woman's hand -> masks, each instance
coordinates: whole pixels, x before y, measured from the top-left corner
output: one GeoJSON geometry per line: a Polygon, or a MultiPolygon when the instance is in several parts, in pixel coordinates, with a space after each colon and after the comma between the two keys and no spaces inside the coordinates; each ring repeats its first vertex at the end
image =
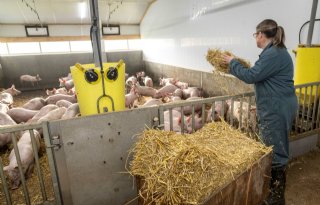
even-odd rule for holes
{"type": "Polygon", "coordinates": [[[229,55],[225,54],[222,54],[222,56],[224,63],[229,64],[232,59],[234,59],[234,56],[229,55]]]}

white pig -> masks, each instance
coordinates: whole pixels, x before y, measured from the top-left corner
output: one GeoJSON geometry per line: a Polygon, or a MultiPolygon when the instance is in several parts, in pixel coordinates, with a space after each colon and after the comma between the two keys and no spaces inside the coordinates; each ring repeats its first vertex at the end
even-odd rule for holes
{"type": "Polygon", "coordinates": [[[13,103],[13,98],[11,94],[5,92],[1,92],[3,93],[0,93],[0,101],[1,103],[6,104],[7,104],[10,108],[13,103]]]}
{"type": "Polygon", "coordinates": [[[48,105],[47,105],[41,108],[40,111],[29,120],[28,123],[37,123],[39,119],[47,114],[51,111],[58,108],[58,106],[56,105],[50,104],[48,105]]]}
{"type": "Polygon", "coordinates": [[[73,88],[74,86],[74,84],[73,79],[67,80],[66,80],[59,78],[60,86],[60,87],[64,87],[68,90],[73,88]]]}
{"type": "Polygon", "coordinates": [[[38,73],[36,76],[26,75],[21,75],[20,78],[20,82],[22,86],[23,86],[25,82],[30,82],[32,85],[33,87],[35,82],[36,83],[37,83],[38,86],[38,82],[42,80],[39,75],[38,73]]]}
{"type": "MultiPolygon", "coordinates": [[[[182,117],[180,112],[175,110],[172,110],[172,131],[179,133],[181,133],[181,119],[182,117]]],[[[169,111],[165,111],[164,114],[164,130],[169,131],[170,131],[170,115],[169,111]]],[[[189,120],[191,119],[185,116],[184,117],[184,133],[191,133],[192,131],[193,130],[189,127],[187,126],[190,124],[189,120]]]]}
{"type": "MultiPolygon", "coordinates": [[[[5,113],[0,112],[0,128],[5,126],[12,125],[16,125],[16,123],[10,116],[5,113]]],[[[11,142],[11,134],[9,133],[2,133],[4,134],[0,134],[0,148],[7,144],[11,142]]]]}
{"type": "Polygon", "coordinates": [[[156,105],[160,105],[164,103],[159,99],[151,98],[152,99],[148,99],[141,107],[148,107],[156,105]]]}
{"type": "Polygon", "coordinates": [[[227,102],[223,101],[216,101],[215,104],[214,113],[212,118],[212,106],[208,111],[206,121],[207,122],[217,121],[221,121],[221,117],[222,119],[226,119],[229,108],[229,104],[227,102]]]}
{"type": "Polygon", "coordinates": [[[133,106],[134,101],[138,98],[138,95],[136,91],[135,87],[133,87],[130,92],[130,93],[125,95],[125,107],[130,108],[134,107],[133,106]]]}
{"type": "Polygon", "coordinates": [[[44,99],[40,97],[35,97],[37,98],[34,98],[30,100],[21,107],[27,109],[32,110],[40,110],[44,105],[45,107],[46,103],[45,99],[44,99]]]}
{"type": "Polygon", "coordinates": [[[76,117],[80,112],[78,103],[75,103],[70,106],[68,108],[62,116],[61,119],[68,119],[76,117]]]}
{"type": "MultiPolygon", "coordinates": [[[[30,176],[32,172],[34,165],[34,151],[38,152],[40,147],[40,135],[37,130],[33,130],[34,136],[34,137],[36,144],[37,150],[33,150],[31,138],[29,130],[27,130],[23,132],[23,133],[17,144],[21,160],[23,173],[26,178],[30,176]]],[[[10,161],[9,165],[4,167],[4,171],[6,171],[12,183],[12,185],[11,189],[15,189],[19,187],[21,181],[21,177],[19,172],[18,165],[16,157],[14,150],[12,150],[9,156],[10,161]]]]}
{"type": "Polygon", "coordinates": [[[77,101],[77,100],[74,95],[68,95],[60,94],[56,94],[51,96],[50,96],[45,99],[46,103],[49,104],[56,104],[56,102],[58,102],[60,100],[66,100],[72,103],[76,103],[77,101]]]}
{"type": "Polygon", "coordinates": [[[160,86],[171,85],[169,84],[174,85],[177,81],[177,79],[173,78],[159,78],[159,82],[160,86]]]}
{"type": "Polygon", "coordinates": [[[53,88],[51,91],[47,89],[46,92],[47,95],[50,96],[56,94],[63,94],[67,95],[68,94],[68,90],[67,92],[66,88],[62,87],[64,88],[58,88],[60,89],[53,88]]]}
{"type": "Polygon", "coordinates": [[[174,84],[181,89],[187,89],[188,87],[188,83],[183,82],[179,81],[178,81],[174,84]]]}
{"type": "Polygon", "coordinates": [[[40,111],[31,110],[23,108],[17,107],[19,108],[13,108],[7,111],[7,114],[17,123],[27,122],[29,120],[39,112],[40,111]]]}
{"type": "Polygon", "coordinates": [[[10,95],[14,96],[17,95],[21,93],[21,91],[20,91],[15,88],[15,85],[12,85],[11,87],[1,92],[12,94],[10,95]]]}
{"type": "Polygon", "coordinates": [[[132,88],[135,89],[138,94],[144,96],[148,96],[154,98],[155,94],[156,96],[157,91],[156,89],[149,87],[145,86],[141,86],[138,84],[134,85],[133,84],[132,88]]]}
{"type": "Polygon", "coordinates": [[[167,96],[175,92],[176,89],[178,89],[175,85],[170,84],[163,86],[163,87],[158,90],[157,90],[156,94],[154,98],[162,98],[167,96]]]}
{"type": "Polygon", "coordinates": [[[38,120],[38,123],[45,121],[56,120],[61,119],[61,118],[66,111],[67,109],[65,107],[62,107],[55,109],[49,112],[38,120]]]}
{"type": "Polygon", "coordinates": [[[8,105],[0,102],[0,113],[7,113],[7,112],[9,109],[8,105]]]}
{"type": "Polygon", "coordinates": [[[152,79],[148,76],[147,75],[144,79],[144,82],[145,86],[149,87],[153,87],[153,83],[152,79]]]}
{"type": "Polygon", "coordinates": [[[56,105],[59,107],[63,107],[67,108],[72,105],[72,103],[66,100],[60,100],[56,102],[56,105]]]}

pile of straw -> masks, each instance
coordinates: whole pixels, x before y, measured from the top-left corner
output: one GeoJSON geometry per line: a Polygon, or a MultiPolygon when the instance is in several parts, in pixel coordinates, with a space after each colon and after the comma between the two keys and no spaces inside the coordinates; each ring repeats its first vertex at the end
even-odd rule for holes
{"type": "MultiPolygon", "coordinates": [[[[219,49],[209,49],[207,53],[207,54],[206,58],[209,63],[214,66],[215,70],[225,73],[229,73],[229,69],[228,64],[224,63],[223,60],[222,56],[223,54],[235,56],[230,52],[228,51],[222,51],[219,49]]],[[[245,67],[250,69],[251,65],[249,61],[242,59],[238,57],[234,57],[245,67]]]]}
{"type": "Polygon", "coordinates": [[[189,135],[182,135],[172,132],[156,130],[147,130],[142,133],[137,142],[131,150],[133,157],[130,166],[130,174],[142,179],[144,184],[140,187],[139,194],[145,202],[155,204],[201,204],[216,190],[223,185],[233,180],[235,176],[241,173],[248,168],[264,154],[271,152],[271,148],[266,147],[260,143],[248,138],[240,132],[232,128],[225,122],[209,123],[199,131],[189,135]]]}

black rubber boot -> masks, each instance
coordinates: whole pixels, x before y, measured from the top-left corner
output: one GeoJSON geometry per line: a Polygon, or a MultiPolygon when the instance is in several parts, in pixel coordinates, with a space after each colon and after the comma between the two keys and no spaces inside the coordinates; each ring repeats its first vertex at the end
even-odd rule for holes
{"type": "Polygon", "coordinates": [[[269,195],[265,201],[264,200],[263,205],[285,205],[285,195],[286,175],[286,167],[280,167],[278,168],[272,168],[271,172],[271,176],[272,178],[270,182],[270,191],[269,195]]]}

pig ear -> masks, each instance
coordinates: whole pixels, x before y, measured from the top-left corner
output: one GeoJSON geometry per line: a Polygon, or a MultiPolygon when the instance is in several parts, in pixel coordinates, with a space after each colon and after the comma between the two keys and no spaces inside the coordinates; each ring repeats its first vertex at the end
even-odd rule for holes
{"type": "Polygon", "coordinates": [[[188,116],[186,120],[189,124],[191,120],[191,119],[190,115],[189,118],[188,116]]]}
{"type": "Polygon", "coordinates": [[[54,89],[53,87],[53,91],[56,91],[55,87],[54,89]]]}
{"type": "Polygon", "coordinates": [[[59,82],[63,82],[64,81],[60,78],[59,77],[59,82]]]}
{"type": "Polygon", "coordinates": [[[12,84],[11,88],[15,88],[15,86],[16,85],[12,84]]]}
{"type": "Polygon", "coordinates": [[[46,89],[46,94],[49,95],[49,91],[50,90],[46,89]]]}

